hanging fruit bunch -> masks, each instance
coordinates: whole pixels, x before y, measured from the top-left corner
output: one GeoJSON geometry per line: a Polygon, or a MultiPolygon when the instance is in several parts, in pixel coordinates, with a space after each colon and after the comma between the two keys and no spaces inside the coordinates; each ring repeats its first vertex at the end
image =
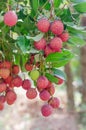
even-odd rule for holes
{"type": "MultiPolygon", "coordinates": [[[[29,0],[29,4],[32,8],[29,9],[29,13],[24,11],[25,7],[27,7],[28,1],[26,2],[24,8],[22,4],[17,2],[17,6],[15,11],[14,11],[11,6],[8,11],[4,14],[4,20],[3,25],[6,25],[5,26],[2,30],[2,39],[0,38],[1,43],[0,50],[1,48],[0,57],[0,110],[3,110],[5,102],[9,105],[10,105],[14,104],[17,98],[17,95],[15,91],[15,87],[17,88],[22,87],[26,92],[26,97],[31,100],[39,96],[39,98],[45,102],[46,103],[42,106],[41,111],[42,115],[46,117],[52,114],[53,110],[59,108],[60,106],[60,102],[59,98],[54,96],[56,88],[55,87],[64,83],[65,79],[65,75],[63,71],[57,68],[63,66],[69,62],[69,61],[73,56],[73,54],[67,49],[66,48],[66,44],[68,41],[70,37],[69,30],[68,32],[67,26],[64,21],[60,16],[59,14],[59,17],[56,16],[54,8],[53,1],[42,2],[41,0],[38,5],[38,0],[36,0],[36,4],[35,6],[33,0],[29,0]],[[47,4],[47,9],[48,15],[44,12],[43,7],[45,7],[45,11],[46,11],[46,6],[47,4]],[[29,77],[29,78],[21,75],[23,74],[24,75],[24,73],[28,73],[29,77]],[[39,10],[39,4],[43,6],[39,10]],[[15,38],[17,34],[17,38],[15,40],[15,38]]],[[[16,1],[14,6],[15,7],[16,5],[16,1]]],[[[8,6],[9,8],[9,4],[8,2],[8,6]]]]}

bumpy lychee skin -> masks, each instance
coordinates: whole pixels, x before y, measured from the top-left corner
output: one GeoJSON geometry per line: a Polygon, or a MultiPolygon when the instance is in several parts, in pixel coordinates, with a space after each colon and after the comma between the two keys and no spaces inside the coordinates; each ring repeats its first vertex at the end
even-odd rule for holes
{"type": "Polygon", "coordinates": [[[59,108],[60,104],[60,102],[59,98],[55,97],[51,97],[51,99],[47,102],[54,108],[59,108]]]}
{"type": "Polygon", "coordinates": [[[0,68],[6,68],[10,69],[12,64],[12,63],[8,61],[4,61],[0,63],[0,68]]]}
{"type": "Polygon", "coordinates": [[[51,96],[54,95],[55,91],[55,88],[53,84],[52,84],[47,88],[46,89],[50,94],[51,96]]]}
{"type": "Polygon", "coordinates": [[[50,99],[50,93],[46,90],[42,90],[44,91],[41,91],[39,95],[40,99],[43,99],[41,100],[46,101],[50,99]]]}
{"type": "Polygon", "coordinates": [[[62,48],[62,40],[58,37],[53,38],[50,42],[50,46],[53,50],[58,51],[62,48]]]}
{"type": "Polygon", "coordinates": [[[62,22],[63,21],[57,20],[55,20],[52,24],[51,22],[50,30],[51,30],[53,34],[59,35],[62,34],[63,30],[64,30],[64,26],[62,22]]]}
{"type": "Polygon", "coordinates": [[[7,12],[4,16],[4,23],[9,26],[11,27],[12,26],[16,25],[18,17],[17,19],[17,16],[15,12],[10,10],[10,11],[7,12]]]}
{"type": "Polygon", "coordinates": [[[1,78],[6,79],[10,74],[10,70],[6,68],[1,68],[0,71],[0,77],[3,77],[1,78]]]}
{"type": "Polygon", "coordinates": [[[4,92],[6,89],[6,85],[3,81],[3,83],[0,83],[0,93],[4,92]]]}
{"type": "Polygon", "coordinates": [[[40,32],[46,32],[44,33],[48,32],[50,25],[49,21],[45,18],[43,18],[39,20],[37,24],[38,30],[42,31],[40,32]]]}
{"type": "Polygon", "coordinates": [[[40,88],[47,88],[49,82],[47,78],[44,76],[40,76],[37,81],[37,87],[40,88]]]}
{"type": "Polygon", "coordinates": [[[33,68],[33,64],[26,63],[25,65],[25,69],[28,71],[31,71],[33,68]]]}
{"type": "Polygon", "coordinates": [[[12,79],[11,84],[16,87],[18,87],[22,86],[22,81],[21,77],[17,76],[12,79]]]}
{"type": "Polygon", "coordinates": [[[69,33],[67,32],[62,33],[60,36],[59,36],[63,42],[67,42],[69,38],[69,33]]]}
{"type": "Polygon", "coordinates": [[[40,50],[44,50],[44,49],[46,46],[46,40],[43,38],[37,42],[34,42],[34,45],[35,49],[40,50]]]}
{"type": "Polygon", "coordinates": [[[12,73],[16,75],[19,73],[20,69],[18,65],[13,65],[12,68],[12,73]]]}
{"type": "Polygon", "coordinates": [[[31,89],[27,90],[26,95],[28,99],[33,99],[37,97],[37,92],[35,88],[29,88],[31,89]]]}
{"type": "Polygon", "coordinates": [[[42,106],[41,111],[42,115],[46,117],[50,116],[52,114],[53,110],[52,106],[48,105],[50,104],[46,104],[42,106]]]}
{"type": "Polygon", "coordinates": [[[6,85],[7,84],[10,84],[13,78],[10,74],[5,80],[6,85]]]}
{"type": "Polygon", "coordinates": [[[4,103],[6,100],[4,95],[1,95],[0,98],[0,103],[4,103]]]}
{"type": "Polygon", "coordinates": [[[2,103],[0,103],[0,110],[1,112],[4,108],[4,104],[2,103]]]}
{"type": "Polygon", "coordinates": [[[30,89],[31,87],[31,81],[27,79],[25,79],[22,84],[22,88],[26,90],[30,89]]]}
{"type": "Polygon", "coordinates": [[[51,48],[48,44],[44,50],[45,54],[45,56],[47,56],[52,53],[54,52],[52,48],[51,48]]]}
{"type": "Polygon", "coordinates": [[[15,92],[13,91],[8,91],[6,94],[6,100],[8,105],[12,105],[15,101],[17,98],[17,96],[15,92]]]}
{"type": "Polygon", "coordinates": [[[35,81],[36,80],[38,79],[39,75],[40,75],[38,70],[32,70],[30,73],[30,75],[31,79],[35,81]]]}

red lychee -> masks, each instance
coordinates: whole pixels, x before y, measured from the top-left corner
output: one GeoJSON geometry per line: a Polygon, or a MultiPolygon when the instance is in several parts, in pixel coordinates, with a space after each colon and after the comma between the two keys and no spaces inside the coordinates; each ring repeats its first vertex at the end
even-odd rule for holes
{"type": "Polygon", "coordinates": [[[58,77],[57,76],[58,82],[57,84],[60,85],[64,83],[64,80],[62,78],[58,77]]]}
{"type": "Polygon", "coordinates": [[[44,50],[45,54],[45,56],[47,56],[52,53],[54,52],[52,48],[51,48],[48,44],[44,50]]]}
{"type": "Polygon", "coordinates": [[[26,63],[25,65],[25,69],[28,71],[31,71],[33,68],[33,64],[26,63]]]}
{"type": "Polygon", "coordinates": [[[17,98],[17,96],[15,92],[13,91],[8,91],[6,94],[6,100],[8,105],[12,105],[15,101],[17,98]]]}
{"type": "Polygon", "coordinates": [[[69,33],[67,32],[62,33],[60,36],[59,36],[63,42],[67,42],[69,38],[69,33]]]}
{"type": "Polygon", "coordinates": [[[4,16],[4,23],[9,26],[13,26],[16,25],[18,17],[17,19],[17,17],[16,13],[13,11],[11,10],[7,12],[4,16]]]}
{"type": "Polygon", "coordinates": [[[59,108],[60,104],[60,102],[59,98],[55,97],[51,97],[51,99],[47,102],[54,108],[59,108]]]}
{"type": "Polygon", "coordinates": [[[10,84],[13,78],[13,77],[9,75],[5,80],[6,85],[7,84],[10,84]]]}
{"type": "Polygon", "coordinates": [[[62,48],[62,40],[58,37],[53,38],[50,42],[50,46],[53,50],[58,51],[62,48]]]}
{"type": "Polygon", "coordinates": [[[16,87],[18,87],[22,86],[22,81],[21,77],[17,76],[12,79],[11,84],[16,87]]]}
{"type": "Polygon", "coordinates": [[[53,34],[59,35],[62,34],[63,30],[64,30],[64,26],[62,22],[63,21],[57,20],[55,20],[52,24],[51,22],[50,30],[51,30],[53,34]]]}
{"type": "Polygon", "coordinates": [[[30,89],[31,87],[31,81],[27,79],[25,79],[22,84],[22,88],[26,90],[30,89]]]}
{"type": "Polygon", "coordinates": [[[55,91],[55,88],[53,84],[52,84],[47,88],[45,89],[51,94],[49,95],[54,95],[55,91]]]}
{"type": "Polygon", "coordinates": [[[0,110],[1,112],[4,108],[4,104],[2,103],[0,103],[0,110]]]}
{"type": "Polygon", "coordinates": [[[3,81],[1,84],[0,82],[0,93],[4,92],[5,91],[7,86],[6,85],[3,81]]]}
{"type": "Polygon", "coordinates": [[[12,64],[12,63],[8,61],[4,61],[0,63],[0,68],[6,68],[10,69],[12,64]]]}
{"type": "Polygon", "coordinates": [[[46,104],[42,106],[41,111],[42,115],[46,117],[50,116],[52,114],[53,110],[52,106],[48,105],[50,104],[46,104]]]}
{"type": "Polygon", "coordinates": [[[46,32],[44,33],[48,32],[50,26],[50,22],[45,18],[43,18],[39,20],[37,24],[38,30],[42,31],[40,32],[46,32]]]}
{"type": "Polygon", "coordinates": [[[44,76],[40,76],[37,81],[37,87],[40,88],[47,88],[49,82],[47,78],[44,76]]]}
{"type": "Polygon", "coordinates": [[[3,77],[1,78],[6,79],[10,74],[10,70],[6,68],[1,68],[0,71],[0,77],[3,77]]]}
{"type": "Polygon", "coordinates": [[[19,73],[20,69],[18,65],[13,65],[12,68],[12,73],[16,75],[17,74],[19,73]]]}
{"type": "Polygon", "coordinates": [[[27,90],[26,95],[28,99],[33,99],[37,97],[37,92],[35,88],[31,88],[27,90]]]}
{"type": "Polygon", "coordinates": [[[44,49],[46,46],[46,40],[43,38],[37,42],[34,42],[34,47],[38,50],[44,50],[44,49]]]}
{"type": "Polygon", "coordinates": [[[50,93],[46,90],[42,90],[44,91],[41,91],[39,95],[40,96],[40,100],[41,99],[44,101],[46,101],[50,99],[50,93]]]}
{"type": "Polygon", "coordinates": [[[0,98],[0,103],[4,103],[6,100],[4,95],[1,95],[0,98]]]}

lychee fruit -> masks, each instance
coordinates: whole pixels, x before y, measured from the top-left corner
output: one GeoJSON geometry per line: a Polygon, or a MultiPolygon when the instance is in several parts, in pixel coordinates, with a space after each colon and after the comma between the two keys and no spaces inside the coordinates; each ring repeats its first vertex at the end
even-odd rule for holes
{"type": "Polygon", "coordinates": [[[55,88],[53,84],[52,84],[47,88],[46,89],[50,94],[51,96],[54,95],[55,91],[55,88]]]}
{"type": "Polygon", "coordinates": [[[12,85],[16,87],[18,87],[22,86],[22,80],[20,76],[17,76],[13,78],[11,82],[12,85]]]}
{"type": "Polygon", "coordinates": [[[12,68],[12,73],[16,75],[19,73],[20,69],[18,65],[13,65],[12,68]]]}
{"type": "Polygon", "coordinates": [[[6,100],[8,105],[12,105],[15,101],[17,98],[17,96],[15,92],[13,91],[8,91],[6,94],[6,100]]]}
{"type": "Polygon", "coordinates": [[[12,26],[16,25],[18,19],[16,13],[14,11],[10,10],[11,11],[6,12],[4,16],[4,23],[9,26],[11,27],[12,26]]]}
{"type": "Polygon", "coordinates": [[[54,52],[50,46],[48,44],[44,50],[45,56],[49,56],[48,55],[54,52]]]}
{"type": "Polygon", "coordinates": [[[48,105],[50,104],[46,104],[42,106],[41,111],[42,115],[46,117],[50,116],[52,114],[53,110],[52,106],[48,105]]]}
{"type": "Polygon", "coordinates": [[[27,63],[25,64],[25,68],[27,71],[31,71],[33,68],[33,64],[27,63]]]}
{"type": "Polygon", "coordinates": [[[32,70],[30,73],[30,75],[31,79],[35,81],[36,80],[38,79],[39,75],[40,75],[38,70],[32,70]]]}
{"type": "Polygon", "coordinates": [[[25,79],[22,84],[22,88],[26,90],[30,89],[31,87],[31,81],[27,79],[25,79]]]}
{"type": "Polygon", "coordinates": [[[6,68],[1,68],[0,71],[0,77],[3,77],[1,78],[6,79],[10,74],[10,70],[6,68]]]}
{"type": "Polygon", "coordinates": [[[28,99],[33,99],[37,97],[37,92],[35,88],[29,88],[31,89],[27,90],[26,95],[28,99]]]}
{"type": "Polygon", "coordinates": [[[2,103],[0,103],[0,110],[1,112],[4,108],[4,104],[2,103]]]}
{"type": "Polygon", "coordinates": [[[34,45],[35,49],[40,50],[44,50],[44,49],[46,46],[46,40],[43,38],[37,42],[34,42],[34,45]]]}
{"type": "Polygon", "coordinates": [[[7,84],[10,84],[13,78],[10,74],[5,80],[6,85],[7,84]]]}
{"type": "Polygon", "coordinates": [[[0,103],[4,103],[6,100],[4,95],[1,95],[0,98],[0,103]]]}
{"type": "Polygon", "coordinates": [[[47,78],[44,76],[40,76],[37,81],[37,87],[40,88],[47,88],[49,82],[47,78]]]}
{"type": "Polygon", "coordinates": [[[38,30],[42,31],[40,32],[46,32],[44,33],[48,32],[50,26],[50,22],[45,18],[41,18],[38,22],[37,24],[38,30]]]}
{"type": "Polygon", "coordinates": [[[63,32],[59,37],[61,38],[62,42],[67,42],[69,38],[69,33],[67,32],[63,32]]]}
{"type": "Polygon", "coordinates": [[[62,48],[62,40],[58,37],[53,38],[50,42],[50,46],[53,50],[58,51],[62,48]]]}
{"type": "Polygon", "coordinates": [[[58,82],[57,84],[60,85],[64,83],[64,80],[62,78],[58,77],[57,76],[58,82]]]}
{"type": "Polygon", "coordinates": [[[7,86],[6,85],[3,81],[1,84],[0,82],[0,93],[4,92],[5,91],[7,86]]]}
{"type": "Polygon", "coordinates": [[[50,30],[51,30],[53,34],[59,35],[63,33],[62,32],[64,31],[64,26],[62,22],[63,21],[57,20],[55,20],[55,21],[51,23],[50,30]]]}
{"type": "Polygon", "coordinates": [[[6,68],[10,69],[12,65],[12,63],[8,61],[4,61],[0,63],[0,68],[6,68]]]}
{"type": "Polygon", "coordinates": [[[60,102],[59,98],[55,97],[51,97],[51,99],[47,102],[54,108],[59,108],[60,104],[60,102]]]}
{"type": "Polygon", "coordinates": [[[50,93],[46,90],[42,90],[44,91],[41,91],[39,95],[40,99],[43,99],[41,100],[46,101],[50,99],[50,93]]]}

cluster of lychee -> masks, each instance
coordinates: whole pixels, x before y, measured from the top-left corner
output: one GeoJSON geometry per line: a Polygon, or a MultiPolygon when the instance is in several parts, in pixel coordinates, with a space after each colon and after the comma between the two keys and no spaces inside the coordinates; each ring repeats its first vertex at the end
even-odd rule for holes
{"type": "Polygon", "coordinates": [[[56,20],[50,23],[48,19],[44,18],[42,18],[38,21],[37,26],[38,30],[44,33],[49,33],[44,37],[42,38],[38,41],[34,42],[34,45],[35,49],[40,50],[42,50],[43,51],[45,56],[49,55],[51,53],[60,52],[62,51],[63,43],[63,42],[67,42],[69,38],[69,34],[68,32],[64,30],[64,25],[61,20],[56,20]],[[52,40],[50,36],[51,36],[50,33],[52,32],[53,35],[54,33],[52,40]]]}
{"type": "MultiPolygon", "coordinates": [[[[55,87],[53,83],[44,75],[39,71],[41,66],[41,61],[37,62],[34,62],[34,58],[35,56],[33,53],[30,58],[25,64],[25,69],[28,71],[31,78],[34,82],[34,86],[35,86],[34,88],[30,79],[25,79],[23,80],[19,75],[20,70],[19,66],[11,63],[12,62],[6,61],[2,61],[0,64],[0,104],[0,110],[3,110],[4,106],[4,104],[6,101],[8,105],[12,105],[15,101],[17,97],[17,96],[14,90],[14,87],[18,87],[17,88],[21,86],[25,91],[26,89],[26,95],[28,99],[33,99],[37,97],[38,94],[40,98],[40,99],[46,102],[46,104],[42,106],[41,111],[42,115],[46,117],[52,114],[53,110],[59,108],[60,104],[60,102],[59,98],[53,96],[55,92],[55,87]]],[[[44,33],[45,33],[44,37],[39,40],[34,42],[34,48],[39,51],[43,51],[43,56],[45,57],[49,55],[51,53],[60,52],[62,51],[63,43],[64,42],[66,42],[69,38],[69,34],[68,32],[64,30],[64,26],[61,20],[56,20],[52,22],[45,18],[41,18],[37,23],[37,26],[38,30],[44,33]],[[52,36],[52,40],[51,38],[52,36]]],[[[17,21],[17,15],[12,11],[8,11],[4,16],[4,23],[9,26],[13,26],[16,25],[17,21]]],[[[65,81],[57,76],[58,81],[57,84],[59,85],[63,83],[65,81]]],[[[46,69],[46,66],[45,67],[46,69]]]]}
{"type": "MultiPolygon", "coordinates": [[[[42,106],[41,111],[44,117],[45,116],[50,116],[48,115],[52,114],[53,108],[58,108],[60,104],[60,102],[58,98],[54,97],[53,96],[55,92],[55,88],[53,83],[52,83],[44,76],[40,76],[39,71],[37,70],[29,70],[30,74],[30,76],[32,79],[32,80],[36,81],[36,86],[37,86],[36,88],[32,87],[32,84],[30,80],[28,79],[26,79],[22,80],[22,79],[19,75],[20,70],[19,66],[14,64],[12,66],[12,63],[8,61],[4,61],[0,62],[0,110],[3,110],[5,101],[8,105],[10,105],[14,104],[15,100],[17,99],[17,95],[15,91],[14,92],[14,87],[17,87],[18,88],[22,86],[23,89],[26,90],[26,95],[28,99],[32,99],[36,98],[38,93],[39,93],[39,96],[41,100],[45,101],[49,102],[48,103],[42,106]]],[[[63,79],[62,81],[59,77],[59,81],[58,84],[59,84],[63,83],[63,79]]]]}
{"type": "Polygon", "coordinates": [[[19,71],[20,70],[18,65],[12,65],[12,63],[8,61],[4,61],[0,62],[0,110],[3,110],[4,106],[5,101],[6,102],[8,102],[6,103],[10,105],[14,103],[17,97],[17,96],[14,90],[12,89],[16,86],[17,87],[21,86],[22,80],[18,75],[19,71]]]}

